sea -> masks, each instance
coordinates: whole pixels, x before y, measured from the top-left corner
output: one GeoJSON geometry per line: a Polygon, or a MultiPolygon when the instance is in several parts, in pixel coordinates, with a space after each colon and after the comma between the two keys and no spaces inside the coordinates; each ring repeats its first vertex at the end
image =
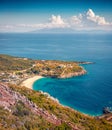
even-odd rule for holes
{"type": "Polygon", "coordinates": [[[53,60],[76,61],[82,61],[93,62],[93,64],[83,65],[82,66],[87,70],[87,74],[81,76],[64,79],[44,78],[37,81],[33,84],[33,89],[49,93],[50,95],[59,100],[59,101],[62,105],[70,107],[77,110],[77,111],[94,116],[101,115],[104,107],[112,107],[112,33],[105,33],[103,32],[97,33],[93,32],[95,33],[86,33],[64,34],[47,34],[25,33],[14,33],[16,34],[10,33],[0,33],[0,54],[6,54],[14,56],[25,57],[34,59],[49,60],[53,60]]]}

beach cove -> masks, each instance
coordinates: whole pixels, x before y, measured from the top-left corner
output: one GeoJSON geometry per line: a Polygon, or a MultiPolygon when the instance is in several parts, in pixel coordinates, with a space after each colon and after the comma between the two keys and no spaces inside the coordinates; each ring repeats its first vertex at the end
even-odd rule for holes
{"type": "Polygon", "coordinates": [[[34,82],[45,77],[40,76],[34,76],[32,77],[31,77],[25,80],[21,83],[21,86],[24,86],[30,89],[33,89],[33,86],[34,82]]]}

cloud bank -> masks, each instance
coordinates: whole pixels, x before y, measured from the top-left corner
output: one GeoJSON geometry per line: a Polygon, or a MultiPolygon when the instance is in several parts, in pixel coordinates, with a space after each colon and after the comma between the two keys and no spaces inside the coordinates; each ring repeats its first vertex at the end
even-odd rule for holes
{"type": "Polygon", "coordinates": [[[93,9],[89,9],[87,13],[86,12],[87,18],[88,20],[97,24],[98,25],[111,25],[111,23],[107,22],[104,17],[99,17],[101,16],[95,15],[95,13],[91,10],[93,9]]]}
{"type": "Polygon", "coordinates": [[[109,31],[107,30],[112,30],[112,22],[110,22],[106,21],[104,17],[97,15],[96,15],[92,9],[89,9],[86,13],[80,14],[76,16],[77,15],[75,15],[70,18],[65,20],[66,19],[63,19],[60,15],[54,16],[56,15],[52,15],[49,19],[49,21],[45,23],[35,24],[26,24],[10,25],[0,25],[0,32],[26,32],[35,30],[48,29],[59,28],[63,29],[64,27],[64,29],[68,28],[74,30],[74,31],[79,30],[104,30],[109,31]]]}
{"type": "Polygon", "coordinates": [[[77,16],[72,16],[71,19],[70,25],[75,28],[81,30],[81,29],[84,30],[111,30],[112,26],[112,23],[107,22],[105,19],[105,18],[95,14],[92,9],[89,9],[86,13],[82,14],[80,14],[77,16]]]}

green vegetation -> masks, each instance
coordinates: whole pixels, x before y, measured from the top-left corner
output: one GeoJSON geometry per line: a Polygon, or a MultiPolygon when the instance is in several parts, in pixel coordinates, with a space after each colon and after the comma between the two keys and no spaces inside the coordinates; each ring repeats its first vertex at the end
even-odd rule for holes
{"type": "MultiPolygon", "coordinates": [[[[42,117],[38,117],[33,115],[32,116],[30,112],[26,114],[24,114],[24,111],[29,111],[26,108],[21,108],[23,109],[17,107],[18,110],[19,108],[19,112],[23,113],[16,117],[16,118],[18,117],[20,121],[22,118],[27,117],[30,121],[29,126],[30,124],[32,128],[33,127],[37,124],[34,123],[37,122],[40,124],[34,128],[42,129],[44,129],[39,126],[44,126],[44,128],[50,128],[56,130],[63,130],[67,129],[67,130],[71,129],[67,122],[69,122],[75,125],[78,129],[85,130],[111,130],[112,128],[112,124],[108,122],[104,119],[96,119],[96,118],[85,115],[82,114],[70,108],[61,106],[60,104],[48,98],[47,95],[44,95],[39,92],[38,92],[31,90],[28,89],[24,87],[12,85],[10,85],[10,87],[11,89],[20,93],[23,95],[24,95],[30,100],[37,104],[37,106],[38,106],[43,109],[48,111],[50,113],[56,115],[59,119],[66,120],[67,123],[63,123],[59,126],[56,126],[50,123],[45,123],[46,122],[42,117]],[[46,124],[45,126],[44,123],[46,124]],[[31,125],[34,124],[33,126],[31,125]]],[[[15,118],[15,114],[13,115],[14,117],[12,118],[15,118]]],[[[22,105],[20,106],[22,107],[22,105]]]]}
{"type": "Polygon", "coordinates": [[[33,60],[25,58],[11,57],[13,56],[3,55],[1,53],[0,58],[0,80],[1,82],[5,82],[15,84],[19,84],[25,79],[32,76],[36,75],[40,75],[45,77],[60,78],[67,78],[71,77],[85,74],[87,72],[80,66],[78,65],[81,63],[87,63],[85,62],[77,62],[67,61],[45,60],[33,60]]]}
{"type": "Polygon", "coordinates": [[[53,76],[60,77],[60,76],[62,73],[65,74],[77,72],[79,72],[83,70],[83,68],[79,66],[77,62],[73,62],[59,61],[52,61],[48,60],[44,61],[40,60],[33,60],[25,58],[11,57],[13,56],[4,55],[0,55],[0,71],[11,71],[15,72],[13,71],[19,71],[17,72],[15,73],[22,74],[20,71],[26,69],[26,73],[34,74],[38,74],[46,76],[53,76]],[[34,64],[34,68],[33,66],[34,64]],[[32,69],[29,69],[30,68],[32,69]]]}
{"type": "Polygon", "coordinates": [[[23,117],[23,116],[27,116],[28,115],[29,117],[30,111],[31,110],[26,109],[24,103],[22,101],[18,101],[18,102],[15,107],[15,111],[14,109],[13,115],[23,117]]]}
{"type": "MultiPolygon", "coordinates": [[[[45,128],[49,128],[51,127],[53,128],[54,126],[52,127],[52,124],[48,122],[43,118],[33,114],[30,111],[28,115],[23,114],[22,108],[18,108],[16,109],[22,109],[21,110],[19,110],[19,114],[18,112],[19,115],[14,115],[16,114],[14,113],[10,113],[9,111],[5,110],[2,108],[0,108],[0,130],[45,130],[45,128]]],[[[28,112],[28,109],[27,108],[23,108],[26,109],[28,112]]]]}
{"type": "Polygon", "coordinates": [[[70,62],[62,61],[51,61],[47,60],[45,61],[36,61],[36,63],[34,67],[32,68],[31,68],[30,72],[37,74],[41,74],[40,75],[49,77],[62,78],[70,77],[83,74],[87,72],[80,66],[79,65],[79,64],[75,62],[72,62],[68,61],[70,62]],[[82,74],[79,74],[80,73],[82,74]]]}
{"type": "Polygon", "coordinates": [[[72,62],[58,61],[54,61],[46,60],[48,61],[36,60],[32,60],[24,58],[21,58],[4,55],[0,55],[0,81],[3,82],[10,83],[14,83],[12,84],[8,84],[8,85],[12,90],[21,94],[34,103],[40,108],[43,110],[47,111],[50,115],[54,115],[63,122],[59,125],[55,125],[48,120],[41,116],[34,114],[27,105],[26,105],[20,100],[14,105],[12,105],[12,111],[7,110],[2,107],[0,107],[0,130],[48,130],[71,130],[73,126],[71,125],[76,126],[77,130],[112,130],[112,123],[105,120],[106,119],[101,119],[82,114],[68,107],[65,107],[61,105],[57,102],[49,98],[48,95],[43,94],[37,91],[38,92],[25,88],[26,87],[17,86],[17,83],[19,83],[23,80],[31,76],[36,74],[46,76],[60,78],[69,77],[78,75],[85,74],[85,70],[78,64],[82,63],[83,64],[85,62],[72,62]],[[15,83],[16,85],[13,84],[15,83]]]}
{"type": "Polygon", "coordinates": [[[4,55],[0,54],[0,71],[4,71],[2,72],[6,71],[4,72],[10,71],[21,70],[26,69],[32,66],[33,63],[34,65],[34,61],[33,61],[29,59],[23,58],[13,57],[8,55],[4,55]]]}

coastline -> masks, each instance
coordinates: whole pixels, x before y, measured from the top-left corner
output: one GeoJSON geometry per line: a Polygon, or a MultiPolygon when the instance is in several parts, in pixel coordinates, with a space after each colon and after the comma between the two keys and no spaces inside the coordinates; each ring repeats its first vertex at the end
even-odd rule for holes
{"type": "MultiPolygon", "coordinates": [[[[67,105],[60,103],[60,101],[56,98],[55,98],[48,93],[46,92],[41,91],[43,90],[39,90],[40,92],[41,93],[47,96],[47,98],[49,98],[63,107],[69,108],[74,110],[80,113],[81,113],[86,116],[94,117],[103,118],[101,117],[105,115],[103,114],[99,114],[95,115],[88,113],[86,113],[77,109],[71,107],[67,105]]],[[[41,76],[37,76],[39,75],[28,78],[21,83],[21,84],[19,85],[24,86],[28,88],[33,90],[33,86],[34,82],[40,79],[45,78],[46,77],[41,76]]]]}
{"type": "Polygon", "coordinates": [[[45,77],[39,76],[34,76],[32,77],[31,77],[25,80],[21,83],[21,86],[24,86],[30,89],[34,89],[31,87],[33,87],[33,83],[37,80],[44,78],[45,77]]]}

